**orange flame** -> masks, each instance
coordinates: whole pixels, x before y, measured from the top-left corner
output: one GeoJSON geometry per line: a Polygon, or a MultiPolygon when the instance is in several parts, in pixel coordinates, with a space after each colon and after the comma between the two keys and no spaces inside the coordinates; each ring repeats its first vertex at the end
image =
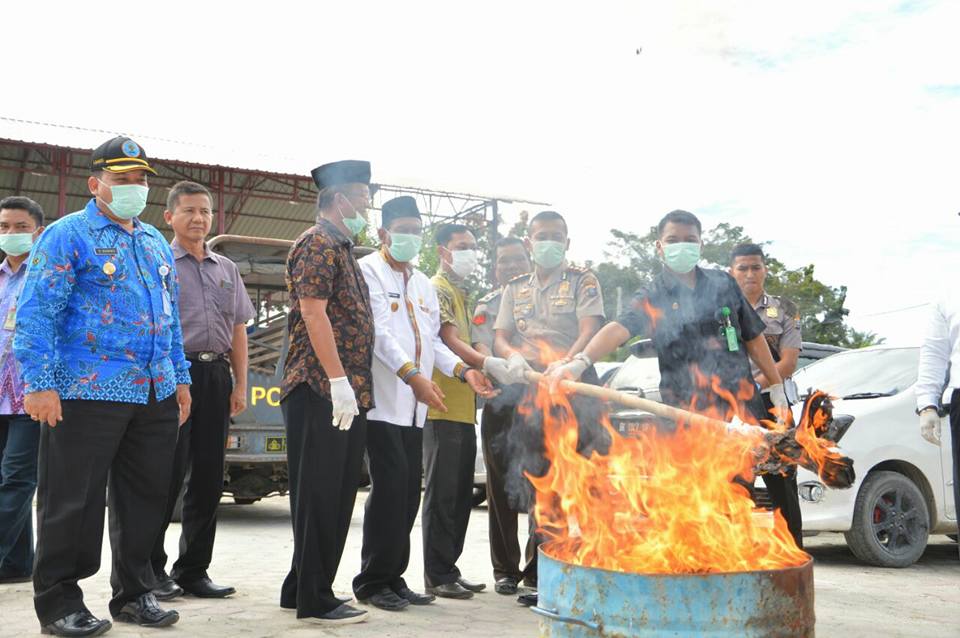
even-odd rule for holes
{"type": "MultiPolygon", "coordinates": [[[[620,436],[605,420],[602,424],[613,440],[607,454],[592,453],[588,459],[577,452],[578,426],[566,395],[550,393],[542,386],[533,398],[534,407],[543,414],[546,455],[551,464],[544,477],[527,476],[536,490],[536,516],[540,529],[551,542],[550,553],[558,559],[582,565],[632,573],[715,573],[775,569],[802,564],[810,558],[797,547],[780,513],[757,510],[746,488],[734,479],[752,483],[756,449],[762,435],[730,435],[721,429],[678,422],[675,433],[665,433],[646,425],[628,437],[620,436]]],[[[737,397],[724,393],[733,414],[747,389],[742,388],[737,397]]],[[[717,382],[709,382],[715,391],[724,392],[717,382]]],[[[716,418],[728,417],[710,408],[716,418]]]]}

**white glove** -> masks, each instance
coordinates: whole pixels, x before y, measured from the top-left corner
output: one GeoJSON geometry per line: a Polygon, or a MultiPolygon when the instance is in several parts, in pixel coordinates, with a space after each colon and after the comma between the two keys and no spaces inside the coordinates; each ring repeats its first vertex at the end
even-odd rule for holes
{"type": "Polygon", "coordinates": [[[331,399],[333,406],[333,412],[332,425],[337,428],[344,431],[349,430],[352,424],[354,417],[358,415],[359,411],[355,393],[346,377],[330,378],[331,399]]]}
{"type": "Polygon", "coordinates": [[[488,356],[483,360],[482,371],[486,376],[491,377],[499,383],[504,384],[508,384],[509,365],[507,360],[499,357],[488,356]]]}
{"type": "Polygon", "coordinates": [[[588,367],[588,362],[581,358],[575,358],[557,367],[549,373],[549,384],[550,392],[554,393],[558,390],[560,382],[564,380],[570,380],[575,381],[579,380],[588,367]]]}
{"type": "Polygon", "coordinates": [[[786,416],[789,410],[789,403],[786,396],[783,384],[775,384],[768,387],[766,391],[769,392],[769,397],[771,402],[776,410],[776,424],[783,425],[786,421],[786,416]]]}
{"type": "Polygon", "coordinates": [[[775,408],[789,409],[789,403],[786,396],[783,384],[775,384],[770,386],[767,390],[769,393],[771,402],[775,408]]]}
{"type": "Polygon", "coordinates": [[[508,384],[522,384],[527,385],[529,382],[526,377],[526,372],[533,372],[533,370],[524,357],[519,353],[515,353],[509,357],[507,364],[507,373],[504,382],[508,384]]]}
{"type": "Polygon", "coordinates": [[[938,411],[932,408],[926,408],[919,414],[921,435],[924,439],[933,444],[939,446],[941,445],[941,420],[938,411]]]}

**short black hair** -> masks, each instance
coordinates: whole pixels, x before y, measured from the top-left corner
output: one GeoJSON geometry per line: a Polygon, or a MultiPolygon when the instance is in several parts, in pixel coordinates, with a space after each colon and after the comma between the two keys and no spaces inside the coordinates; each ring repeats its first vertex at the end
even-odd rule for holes
{"type": "Polygon", "coordinates": [[[42,207],[35,201],[27,197],[19,196],[9,196],[0,200],[0,210],[4,209],[17,210],[24,210],[33,218],[38,228],[44,226],[44,213],[42,207]]]}
{"type": "Polygon", "coordinates": [[[743,243],[734,247],[730,256],[730,264],[732,266],[737,257],[759,256],[764,264],[766,263],[766,257],[762,248],[760,245],[752,243],[743,243]]]}
{"type": "Polygon", "coordinates": [[[521,238],[514,236],[507,236],[499,239],[495,245],[494,258],[498,255],[500,249],[511,246],[518,245],[525,248],[524,242],[521,238]]]}
{"type": "Polygon", "coordinates": [[[657,227],[658,233],[658,237],[662,237],[665,227],[670,223],[695,226],[697,229],[698,235],[702,235],[702,226],[700,220],[693,214],[687,211],[681,210],[675,210],[666,214],[660,221],[657,227]]]}
{"type": "Polygon", "coordinates": [[[446,246],[456,234],[467,233],[473,234],[473,231],[465,225],[456,223],[449,223],[447,224],[442,224],[437,230],[435,234],[435,239],[438,246],[446,246]]]}
{"type": "Polygon", "coordinates": [[[167,197],[166,206],[167,210],[174,212],[181,196],[190,195],[202,194],[207,196],[211,204],[211,210],[213,206],[213,198],[209,189],[198,183],[184,180],[176,183],[170,189],[167,197]]]}
{"type": "Polygon", "coordinates": [[[541,222],[560,221],[563,225],[565,233],[569,233],[568,227],[566,221],[562,215],[555,211],[550,210],[546,210],[538,213],[528,222],[528,232],[532,230],[534,223],[541,222]]]}

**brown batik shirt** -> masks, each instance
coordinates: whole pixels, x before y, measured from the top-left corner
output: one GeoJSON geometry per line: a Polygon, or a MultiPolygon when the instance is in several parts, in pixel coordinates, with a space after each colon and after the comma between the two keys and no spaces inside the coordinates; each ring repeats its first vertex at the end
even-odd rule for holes
{"type": "Polygon", "coordinates": [[[332,222],[322,219],[316,225],[303,233],[294,243],[287,260],[286,280],[290,296],[290,308],[288,316],[289,345],[281,389],[281,398],[286,397],[298,384],[307,383],[313,391],[330,399],[329,377],[320,364],[312,346],[302,314],[300,300],[304,298],[328,299],[326,311],[332,326],[339,357],[361,408],[373,408],[371,369],[375,334],[368,288],[352,251],[353,243],[332,222]]]}

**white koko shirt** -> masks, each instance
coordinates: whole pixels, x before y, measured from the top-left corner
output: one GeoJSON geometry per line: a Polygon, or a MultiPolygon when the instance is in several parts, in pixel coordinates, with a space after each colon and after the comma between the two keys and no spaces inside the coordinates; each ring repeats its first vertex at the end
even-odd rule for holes
{"type": "Polygon", "coordinates": [[[369,290],[375,328],[374,358],[372,367],[375,408],[368,412],[367,418],[400,426],[424,426],[428,406],[416,401],[412,390],[399,376],[414,366],[419,367],[423,376],[430,380],[435,365],[444,375],[453,376],[455,367],[463,362],[440,340],[439,304],[434,287],[423,273],[412,267],[408,268],[406,281],[403,273],[393,270],[379,251],[358,260],[369,290]]]}
{"type": "Polygon", "coordinates": [[[955,296],[950,299],[941,301],[933,307],[921,349],[917,383],[915,387],[918,410],[930,405],[939,406],[944,389],[960,389],[960,304],[955,296]]]}

